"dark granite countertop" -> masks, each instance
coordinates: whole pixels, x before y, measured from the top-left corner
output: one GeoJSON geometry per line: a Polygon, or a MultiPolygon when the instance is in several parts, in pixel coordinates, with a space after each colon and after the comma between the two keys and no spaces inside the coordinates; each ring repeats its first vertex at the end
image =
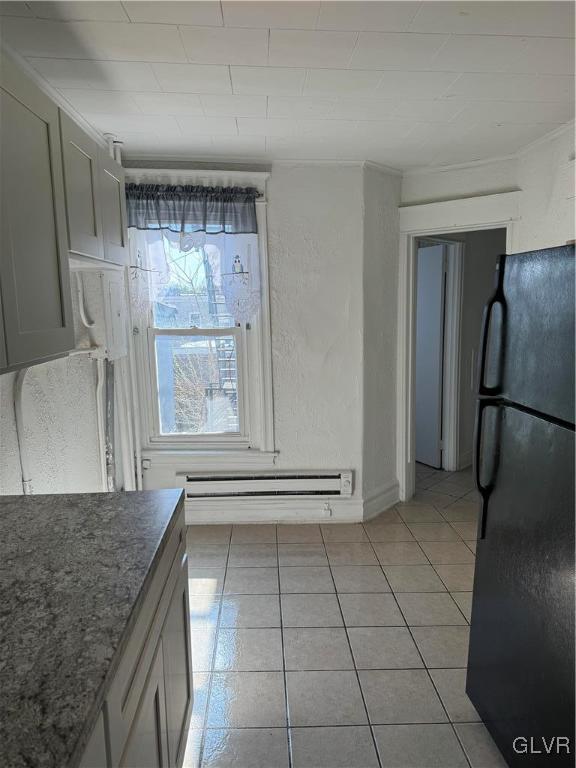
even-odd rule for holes
{"type": "Polygon", "coordinates": [[[161,490],[137,492],[30,496],[0,496],[0,767],[5,768],[66,768],[78,765],[106,692],[174,524],[182,490],[161,490]]]}

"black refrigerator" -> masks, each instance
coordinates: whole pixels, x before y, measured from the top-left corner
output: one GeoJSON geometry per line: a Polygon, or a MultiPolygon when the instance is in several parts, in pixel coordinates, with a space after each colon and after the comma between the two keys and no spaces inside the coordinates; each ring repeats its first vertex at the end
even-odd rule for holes
{"type": "Polygon", "coordinates": [[[574,618],[575,583],[574,424],[574,245],[502,256],[496,273],[496,290],[485,311],[481,344],[475,442],[475,474],[481,500],[466,690],[509,766],[574,766],[574,618]]]}

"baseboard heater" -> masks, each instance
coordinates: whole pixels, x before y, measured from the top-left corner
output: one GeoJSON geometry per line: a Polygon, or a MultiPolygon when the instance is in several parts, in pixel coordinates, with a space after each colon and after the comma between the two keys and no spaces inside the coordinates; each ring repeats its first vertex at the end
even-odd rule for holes
{"type": "Polygon", "coordinates": [[[187,499],[210,498],[243,497],[328,496],[350,497],[352,493],[352,470],[345,471],[314,473],[272,473],[233,475],[203,475],[185,474],[185,491],[187,499]]]}

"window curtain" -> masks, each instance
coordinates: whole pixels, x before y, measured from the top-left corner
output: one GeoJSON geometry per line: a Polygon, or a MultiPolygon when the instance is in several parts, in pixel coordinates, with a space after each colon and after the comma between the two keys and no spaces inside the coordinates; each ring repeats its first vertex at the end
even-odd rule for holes
{"type": "Polygon", "coordinates": [[[208,187],[193,185],[181,185],[139,184],[131,183],[126,185],[128,227],[146,230],[166,230],[185,233],[204,232],[211,234],[257,234],[257,225],[255,199],[260,195],[256,188],[226,187],[208,187]]]}
{"type": "Polygon", "coordinates": [[[148,246],[149,285],[156,302],[173,311],[168,325],[207,327],[226,327],[233,323],[246,324],[253,320],[261,306],[261,283],[255,199],[260,195],[255,188],[222,188],[195,186],[176,186],[129,183],[126,187],[128,226],[142,230],[155,230],[146,235],[148,246]],[[184,304],[188,314],[183,313],[184,304]]]}

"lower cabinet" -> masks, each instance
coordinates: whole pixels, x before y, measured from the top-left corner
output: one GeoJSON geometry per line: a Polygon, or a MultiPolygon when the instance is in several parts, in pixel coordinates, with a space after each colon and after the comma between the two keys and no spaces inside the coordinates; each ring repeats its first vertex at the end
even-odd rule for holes
{"type": "MultiPolygon", "coordinates": [[[[172,533],[129,638],[116,672],[107,692],[103,709],[107,758],[98,768],[180,768],[183,761],[192,706],[192,663],[189,624],[189,600],[187,559],[185,545],[185,529],[182,509],[181,524],[172,533]]],[[[80,764],[81,768],[93,768],[96,753],[94,742],[100,743],[100,733],[97,725],[80,764]]]]}
{"type": "Polygon", "coordinates": [[[166,711],[164,685],[164,670],[162,648],[162,642],[160,640],[149,675],[142,694],[138,710],[132,726],[121,762],[122,768],[164,768],[169,765],[176,765],[169,761],[166,727],[166,711]]]}
{"type": "Polygon", "coordinates": [[[187,573],[183,573],[175,589],[165,622],[162,637],[164,676],[166,703],[168,749],[172,765],[180,765],[186,745],[187,726],[189,707],[192,700],[192,688],[189,622],[188,585],[187,573]]]}

